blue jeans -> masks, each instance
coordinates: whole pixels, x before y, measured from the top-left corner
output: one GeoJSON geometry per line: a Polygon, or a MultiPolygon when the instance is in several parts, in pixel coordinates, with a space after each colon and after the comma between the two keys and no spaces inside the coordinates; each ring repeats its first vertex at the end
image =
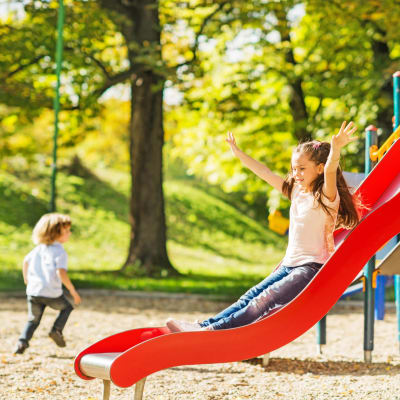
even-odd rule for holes
{"type": "Polygon", "coordinates": [[[52,330],[59,330],[61,333],[73,308],[71,304],[64,295],[57,298],[53,298],[34,296],[27,296],[28,308],[28,321],[23,330],[19,339],[20,341],[29,342],[40,323],[44,311],[47,306],[60,311],[58,316],[53,325],[52,330]]]}
{"type": "Polygon", "coordinates": [[[214,330],[233,328],[249,324],[265,316],[276,308],[285,305],[295,298],[307,285],[318,271],[322,264],[315,263],[308,263],[303,265],[293,267],[281,266],[261,282],[249,290],[236,302],[215,316],[200,323],[201,327],[209,327],[214,330]]]}

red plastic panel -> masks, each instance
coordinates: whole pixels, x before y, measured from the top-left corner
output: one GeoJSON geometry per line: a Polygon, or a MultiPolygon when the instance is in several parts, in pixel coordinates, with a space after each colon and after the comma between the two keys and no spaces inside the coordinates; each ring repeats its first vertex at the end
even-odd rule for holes
{"type": "Polygon", "coordinates": [[[364,201],[371,209],[354,230],[337,232],[335,236],[337,247],[335,252],[306,288],[291,302],[275,313],[250,325],[228,330],[172,333],[166,328],[147,328],[129,331],[114,335],[91,346],[78,355],[75,361],[75,369],[78,375],[89,380],[79,370],[79,360],[84,354],[106,352],[123,352],[111,365],[111,379],[117,385],[123,387],[131,386],[141,379],[157,371],[175,366],[184,365],[229,362],[252,358],[272,351],[290,342],[305,332],[318,322],[330,309],[366,263],[384,243],[400,231],[400,141],[397,141],[363,183],[359,190],[364,201]]]}

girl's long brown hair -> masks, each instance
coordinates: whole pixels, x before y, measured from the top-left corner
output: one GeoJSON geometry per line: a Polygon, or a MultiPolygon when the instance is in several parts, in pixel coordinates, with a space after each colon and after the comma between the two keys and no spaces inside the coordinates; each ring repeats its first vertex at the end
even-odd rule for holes
{"type": "MultiPolygon", "coordinates": [[[[360,200],[352,197],[347,184],[343,176],[340,166],[337,169],[337,187],[340,198],[340,201],[337,220],[336,223],[336,227],[342,227],[348,229],[354,228],[359,221],[359,215],[357,211],[360,200]]],[[[331,145],[327,142],[311,141],[299,144],[295,149],[294,152],[306,154],[312,162],[313,161],[316,165],[322,164],[320,163],[326,164],[330,151],[331,145]]],[[[315,198],[327,214],[330,215],[332,210],[323,203],[322,198],[324,178],[324,174],[320,174],[314,181],[312,184],[312,192],[315,198]]],[[[295,180],[291,171],[286,178],[282,187],[283,192],[290,200],[295,180]]]]}

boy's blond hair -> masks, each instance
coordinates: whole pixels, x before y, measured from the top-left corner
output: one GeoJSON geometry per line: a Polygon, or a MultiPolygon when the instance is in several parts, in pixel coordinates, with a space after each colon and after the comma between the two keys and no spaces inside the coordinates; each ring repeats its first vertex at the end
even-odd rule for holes
{"type": "Polygon", "coordinates": [[[32,239],[35,244],[40,244],[40,243],[49,245],[53,243],[60,237],[62,233],[62,229],[71,226],[71,220],[69,216],[63,214],[55,213],[49,213],[43,215],[34,227],[32,235],[32,239]]]}

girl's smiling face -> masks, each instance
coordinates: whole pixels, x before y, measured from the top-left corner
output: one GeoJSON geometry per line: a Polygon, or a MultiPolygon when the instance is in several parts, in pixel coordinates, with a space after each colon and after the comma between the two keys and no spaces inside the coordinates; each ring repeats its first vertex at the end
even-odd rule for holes
{"type": "Polygon", "coordinates": [[[324,169],[324,164],[317,165],[314,161],[311,161],[307,155],[303,153],[299,152],[295,152],[292,156],[292,175],[296,183],[302,186],[306,191],[310,191],[312,188],[312,184],[319,175],[323,173],[324,169]]]}

